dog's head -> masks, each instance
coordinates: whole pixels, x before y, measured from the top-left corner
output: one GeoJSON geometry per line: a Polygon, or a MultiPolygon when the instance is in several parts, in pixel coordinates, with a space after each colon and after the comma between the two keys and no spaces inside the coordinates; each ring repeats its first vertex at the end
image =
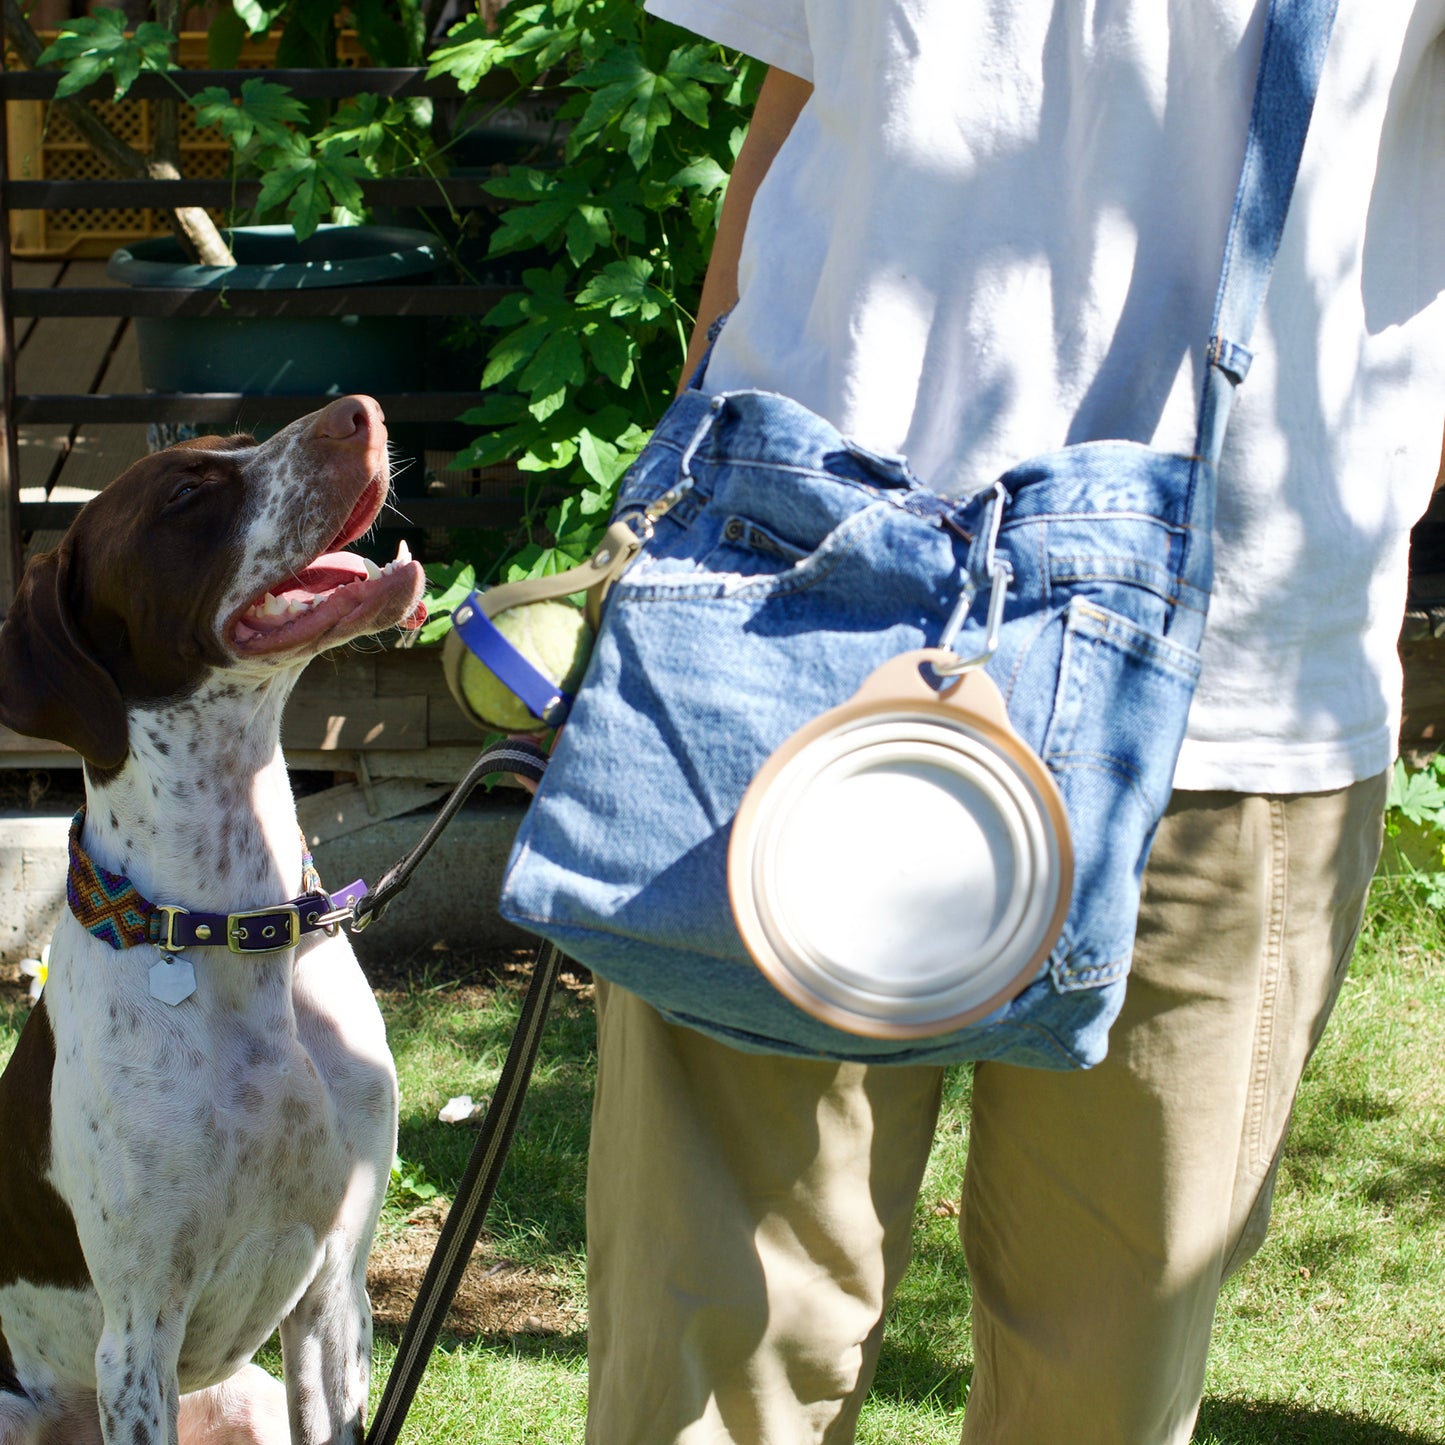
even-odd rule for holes
{"type": "Polygon", "coordinates": [[[297,672],[313,655],[358,636],[422,621],[423,568],[403,555],[382,569],[343,549],[368,531],[381,509],[388,489],[386,430],[379,406],[368,397],[346,397],[296,422],[261,444],[246,436],[200,438],[139,460],[82,509],[56,549],[31,561],[0,631],[0,721],[22,734],[66,742],[97,768],[115,768],[127,757],[126,707],[186,697],[216,668],[260,680],[285,667],[297,672]]]}

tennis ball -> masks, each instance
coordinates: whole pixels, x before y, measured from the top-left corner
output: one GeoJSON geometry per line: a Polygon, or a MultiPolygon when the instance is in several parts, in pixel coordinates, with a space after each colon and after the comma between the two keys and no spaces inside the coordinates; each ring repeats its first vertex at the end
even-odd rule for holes
{"type": "MultiPolygon", "coordinates": [[[[561,600],[543,600],[510,607],[490,620],[513,647],[563,691],[572,691],[580,681],[592,648],[592,632],[581,609],[561,600]]],[[[470,708],[486,723],[506,732],[536,732],[548,725],[532,715],[523,702],[469,650],[463,657],[458,680],[470,708]]]]}

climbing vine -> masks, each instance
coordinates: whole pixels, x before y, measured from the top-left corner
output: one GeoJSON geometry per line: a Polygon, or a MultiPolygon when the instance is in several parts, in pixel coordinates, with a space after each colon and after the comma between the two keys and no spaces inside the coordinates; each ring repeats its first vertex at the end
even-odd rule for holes
{"type": "Polygon", "coordinates": [[[520,288],[484,317],[483,399],[464,419],[484,430],[458,461],[478,467],[510,460],[536,480],[507,576],[547,574],[584,559],[600,534],[618,481],[647,438],[679,379],[718,212],[762,74],[759,66],[646,14],[636,0],[514,0],[492,24],[480,13],[453,29],[431,57],[431,74],[450,74],[467,94],[500,70],[520,92],[542,86],[558,100],[553,136],[533,156],[507,167],[485,187],[504,207],[490,241],[490,254],[521,259],[520,288]]]}

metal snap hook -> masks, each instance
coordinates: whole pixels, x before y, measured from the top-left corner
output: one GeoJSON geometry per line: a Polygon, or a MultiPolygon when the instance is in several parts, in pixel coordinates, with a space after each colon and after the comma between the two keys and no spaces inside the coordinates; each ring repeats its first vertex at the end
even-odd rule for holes
{"type": "Polygon", "coordinates": [[[985,623],[985,634],[981,649],[969,656],[960,655],[953,647],[953,643],[971,611],[980,589],[972,576],[967,577],[957,603],[944,627],[938,643],[939,648],[953,653],[954,660],[934,663],[931,668],[939,677],[953,679],[985,665],[997,651],[1008,589],[1012,578],[1011,567],[1001,559],[994,557],[990,580],[990,598],[985,623]]]}

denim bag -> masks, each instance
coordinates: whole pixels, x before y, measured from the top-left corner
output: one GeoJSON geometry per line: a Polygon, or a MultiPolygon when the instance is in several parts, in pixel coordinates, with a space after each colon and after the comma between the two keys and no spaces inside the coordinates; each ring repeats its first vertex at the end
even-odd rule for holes
{"type": "MultiPolygon", "coordinates": [[[[1216,470],[1233,393],[1250,366],[1249,341],[1279,243],[1332,22],[1335,0],[1270,0],[1242,175],[1227,238],[1194,454],[1165,454],[1121,440],[1082,444],[1023,461],[967,502],[944,500],[915,481],[903,460],[866,452],[807,409],[772,393],[682,394],[621,486],[616,516],[631,520],[646,545],[609,592],[589,668],[513,850],[500,902],[503,914],[680,1022],[748,1050],[880,1063],[996,1060],[1047,1068],[1089,1067],[1103,1058],[1129,970],[1144,861],[1167,800],[1197,675],[1209,591],[1216,470]],[[727,857],[731,824],[751,779],[792,733],[846,699],[890,657],[937,644],[965,586],[987,594],[1008,586],[987,671],[1003,695],[1012,727],[1042,759],[1062,793],[1074,849],[1074,890],[1062,933],[1038,976],[1011,1001],[966,1027],[928,1038],[880,1039],[840,1031],[787,1001],[752,964],[728,906],[727,857]]],[[[958,637],[959,651],[985,650],[986,618],[970,612],[958,637]]]]}

